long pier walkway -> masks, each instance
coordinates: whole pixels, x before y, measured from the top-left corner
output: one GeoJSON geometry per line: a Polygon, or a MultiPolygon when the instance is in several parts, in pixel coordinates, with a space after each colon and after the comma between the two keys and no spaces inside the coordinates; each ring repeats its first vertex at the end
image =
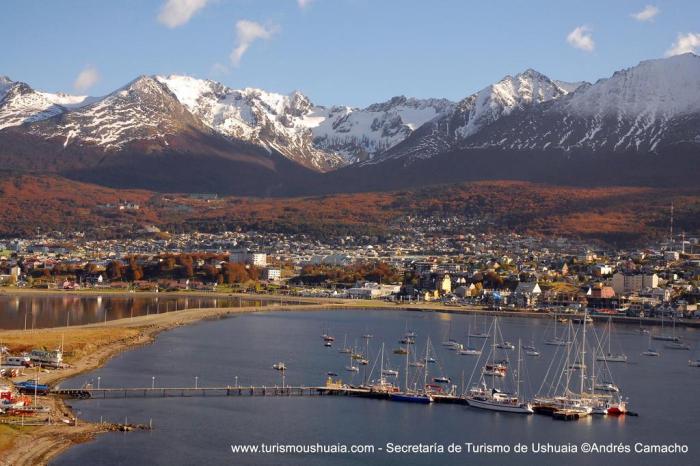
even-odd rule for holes
{"type": "MultiPolygon", "coordinates": [[[[225,386],[223,387],[177,387],[95,388],[91,387],[87,388],[57,389],[52,390],[51,394],[67,398],[81,399],[98,398],[159,397],[195,397],[218,396],[309,396],[336,395],[350,395],[356,389],[346,388],[291,386],[274,386],[270,387],[264,386],[225,386]]],[[[357,388],[358,392],[364,391],[357,388]]]]}

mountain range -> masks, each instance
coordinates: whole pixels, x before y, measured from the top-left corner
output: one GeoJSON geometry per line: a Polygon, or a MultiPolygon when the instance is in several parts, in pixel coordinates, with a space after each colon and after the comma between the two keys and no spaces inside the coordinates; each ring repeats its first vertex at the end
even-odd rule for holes
{"type": "Polygon", "coordinates": [[[363,108],[315,105],[299,91],[284,95],[253,88],[233,89],[217,82],[185,76],[142,76],[102,98],[37,91],[25,83],[0,76],[0,167],[16,172],[57,174],[71,179],[120,188],[141,188],[160,191],[203,192],[261,196],[379,190],[482,179],[512,179],[560,184],[673,186],[693,184],[700,173],[700,56],[690,53],[662,59],[648,60],[593,83],[558,81],[531,69],[505,78],[455,103],[445,99],[419,99],[400,96],[363,108]]]}

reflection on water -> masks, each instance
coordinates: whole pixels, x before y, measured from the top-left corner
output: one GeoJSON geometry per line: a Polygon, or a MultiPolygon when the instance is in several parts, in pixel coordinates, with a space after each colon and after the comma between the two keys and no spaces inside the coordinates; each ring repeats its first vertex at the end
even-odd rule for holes
{"type": "Polygon", "coordinates": [[[61,295],[59,294],[43,295],[34,295],[0,296],[0,329],[32,329],[86,324],[164,312],[196,308],[214,308],[252,306],[265,306],[269,301],[242,298],[238,297],[164,295],[158,296],[98,295],[82,296],[70,294],[61,295]]]}

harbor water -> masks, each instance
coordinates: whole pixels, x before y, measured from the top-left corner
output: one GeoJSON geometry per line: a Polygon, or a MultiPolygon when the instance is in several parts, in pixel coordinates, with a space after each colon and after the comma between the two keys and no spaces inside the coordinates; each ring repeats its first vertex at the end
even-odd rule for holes
{"type": "MultiPolygon", "coordinates": [[[[610,364],[612,376],[637,416],[595,416],[572,422],[557,421],[548,416],[499,413],[457,405],[435,404],[425,405],[350,397],[193,397],[68,400],[81,419],[153,424],[153,431],[104,434],[95,440],[71,448],[51,463],[56,466],[80,464],[101,465],[130,465],[249,464],[253,465],[458,464],[561,464],[582,465],[597,461],[627,465],[697,464],[700,406],[697,398],[700,368],[687,366],[689,357],[697,355],[698,329],[677,329],[677,334],[691,345],[691,351],[665,349],[662,341],[654,341],[662,356],[642,357],[649,340],[633,325],[618,325],[614,327],[613,351],[628,354],[628,363],[610,364]],[[370,445],[374,453],[233,453],[232,445],[370,445]],[[664,454],[634,453],[635,445],[679,444],[688,446],[688,453],[664,454]],[[631,453],[581,453],[582,444],[630,445],[631,453]],[[423,444],[427,450],[442,445],[446,453],[396,453],[394,446],[423,444]],[[468,453],[468,445],[508,446],[510,453],[468,453]],[[543,448],[576,448],[578,453],[531,451],[539,445],[543,448]],[[461,453],[447,453],[450,444],[461,445],[461,453]],[[529,452],[514,453],[517,444],[527,445],[529,452]]],[[[459,355],[440,344],[449,337],[466,344],[468,327],[473,333],[485,330],[492,318],[432,312],[350,310],[321,312],[258,312],[178,328],[160,335],[154,344],[118,355],[102,368],[61,383],[62,388],[79,387],[87,382],[104,387],[162,387],[282,385],[281,372],[271,369],[276,362],[286,363],[286,385],[323,385],[328,372],[336,372],[345,383],[361,384],[384,342],[387,354],[384,364],[400,372],[395,382],[404,384],[405,356],[393,354],[406,330],[416,332],[415,354],[424,351],[427,337],[434,343],[436,363],[430,365],[430,377],[448,376],[460,391],[470,378],[478,379],[477,357],[459,355]],[[338,353],[345,343],[364,353],[369,341],[370,365],[355,373],[345,371],[350,355],[338,353]],[[322,332],[335,336],[333,347],[323,346],[322,332]]],[[[523,358],[521,391],[530,396],[540,390],[557,347],[542,344],[553,332],[553,319],[511,317],[499,319],[504,339],[525,345],[534,344],[542,356],[523,358]]],[[[589,334],[602,335],[607,325],[603,322],[589,325],[589,334]]],[[[517,350],[508,354],[512,366],[517,359],[517,350]]],[[[471,339],[472,346],[481,346],[486,341],[471,339]]]]}

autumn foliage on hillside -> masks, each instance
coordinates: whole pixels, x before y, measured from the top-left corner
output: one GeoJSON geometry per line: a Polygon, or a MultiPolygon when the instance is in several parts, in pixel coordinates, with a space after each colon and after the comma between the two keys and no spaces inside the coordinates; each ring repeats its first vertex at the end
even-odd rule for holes
{"type": "Polygon", "coordinates": [[[6,175],[0,178],[0,236],[20,236],[55,230],[85,232],[94,237],[130,237],[143,227],[156,227],[169,232],[217,232],[236,229],[301,233],[323,239],[353,234],[381,235],[401,225],[400,219],[406,216],[456,216],[481,219],[485,228],[500,231],[518,231],[526,234],[592,238],[618,243],[642,241],[668,233],[670,204],[674,204],[676,229],[691,234],[700,232],[700,188],[667,189],[640,187],[575,188],[508,181],[477,182],[421,188],[409,191],[345,194],[291,198],[200,197],[183,194],[164,194],[138,190],[117,190],[51,176],[6,175]],[[121,202],[138,203],[138,209],[121,210],[116,206],[121,202]]]}

